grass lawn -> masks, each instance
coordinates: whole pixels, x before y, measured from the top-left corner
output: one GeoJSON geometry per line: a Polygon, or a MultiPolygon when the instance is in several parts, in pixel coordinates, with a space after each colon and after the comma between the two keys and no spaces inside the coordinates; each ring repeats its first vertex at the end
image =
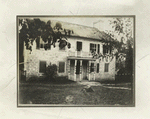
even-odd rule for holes
{"type": "Polygon", "coordinates": [[[85,87],[82,85],[80,85],[76,83],[68,84],[51,84],[45,85],[47,84],[41,84],[27,83],[25,84],[20,84],[19,89],[19,103],[22,104],[61,104],[66,105],[70,104],[77,105],[106,105],[104,106],[111,105],[133,105],[132,91],[130,90],[112,89],[100,86],[92,86],[92,90],[93,88],[94,92],[85,92],[81,90],[85,87]],[[69,99],[69,101],[67,100],[65,99],[69,99]]]}

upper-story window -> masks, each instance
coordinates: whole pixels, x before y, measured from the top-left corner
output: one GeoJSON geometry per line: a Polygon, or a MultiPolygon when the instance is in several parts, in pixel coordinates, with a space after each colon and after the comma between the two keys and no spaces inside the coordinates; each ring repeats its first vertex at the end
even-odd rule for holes
{"type": "Polygon", "coordinates": [[[65,38],[62,38],[62,39],[59,44],[59,50],[65,50],[67,43],[65,38]]]}
{"type": "Polygon", "coordinates": [[[77,51],[81,51],[82,49],[82,42],[77,41],[77,51]]]}
{"type": "Polygon", "coordinates": [[[61,47],[63,48],[59,47],[59,50],[65,50],[65,47],[61,47]]]}
{"type": "Polygon", "coordinates": [[[50,50],[51,48],[51,44],[48,44],[48,40],[47,42],[44,42],[42,39],[38,38],[37,37],[36,44],[36,49],[45,48],[43,49],[50,50]]]}
{"type": "Polygon", "coordinates": [[[95,52],[99,54],[100,52],[100,44],[96,44],[90,43],[90,52],[95,52]]]}
{"type": "Polygon", "coordinates": [[[110,53],[111,53],[111,47],[108,45],[103,45],[103,54],[110,53]]]}
{"type": "Polygon", "coordinates": [[[106,45],[103,45],[103,54],[104,54],[108,53],[108,49],[106,45]]]}

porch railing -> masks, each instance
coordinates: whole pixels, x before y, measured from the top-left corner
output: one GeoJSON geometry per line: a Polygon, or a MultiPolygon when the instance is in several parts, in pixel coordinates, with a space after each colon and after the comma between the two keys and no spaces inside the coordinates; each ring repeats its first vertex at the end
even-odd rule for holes
{"type": "Polygon", "coordinates": [[[81,57],[92,57],[92,54],[90,52],[78,51],[69,51],[68,54],[68,56],[81,57]]]}

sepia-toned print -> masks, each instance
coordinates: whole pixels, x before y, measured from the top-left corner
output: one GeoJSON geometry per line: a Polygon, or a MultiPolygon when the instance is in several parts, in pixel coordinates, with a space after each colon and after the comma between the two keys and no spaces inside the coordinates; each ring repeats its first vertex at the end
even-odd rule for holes
{"type": "Polygon", "coordinates": [[[135,16],[17,16],[17,37],[18,71],[18,92],[17,101],[18,107],[31,106],[101,106],[99,107],[113,106],[128,107],[135,106],[135,81],[134,77],[135,73],[134,69],[135,55],[135,16]]]}

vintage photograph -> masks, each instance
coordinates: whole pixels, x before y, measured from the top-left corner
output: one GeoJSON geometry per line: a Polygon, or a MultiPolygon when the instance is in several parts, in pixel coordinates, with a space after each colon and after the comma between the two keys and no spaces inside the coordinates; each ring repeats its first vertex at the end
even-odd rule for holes
{"type": "Polygon", "coordinates": [[[16,23],[17,21],[17,51],[18,69],[17,92],[17,107],[32,106],[38,106],[36,107],[45,106],[83,106],[114,107],[135,107],[135,16],[73,16],[17,16],[16,23]]]}

